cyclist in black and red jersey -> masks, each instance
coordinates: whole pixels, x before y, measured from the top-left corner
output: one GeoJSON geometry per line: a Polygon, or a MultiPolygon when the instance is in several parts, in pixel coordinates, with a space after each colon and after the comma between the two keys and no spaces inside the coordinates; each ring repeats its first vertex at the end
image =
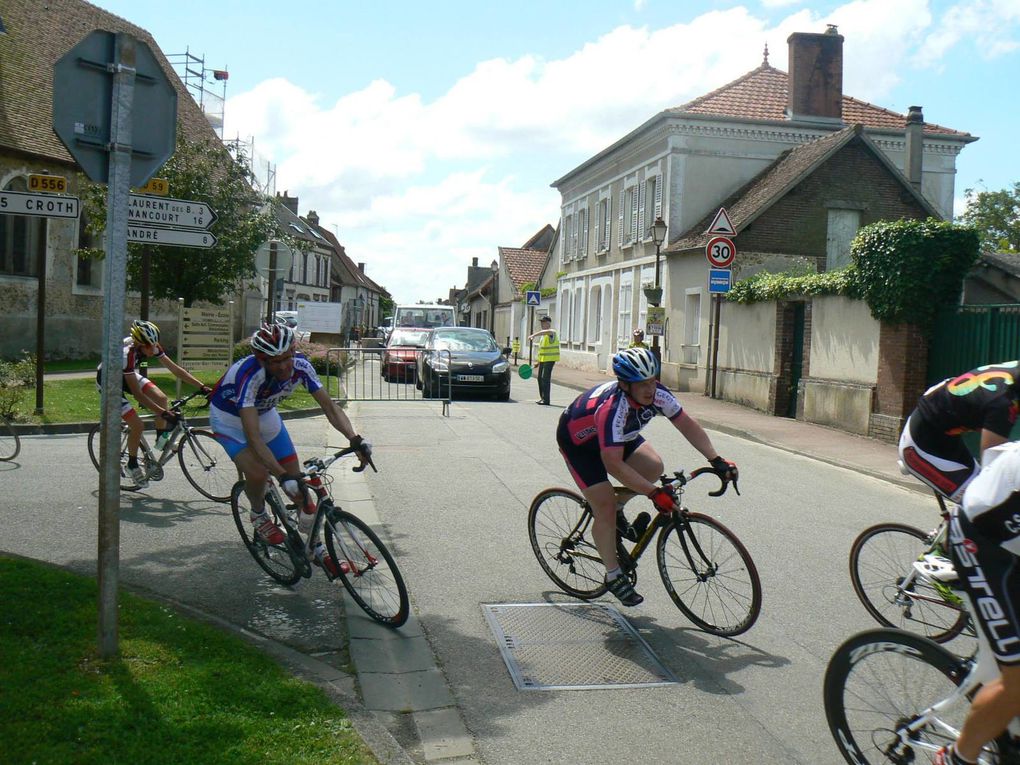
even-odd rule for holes
{"type": "MultiPolygon", "coordinates": [[[[663,471],[663,459],[639,433],[657,414],[665,415],[679,432],[708,460],[719,476],[729,480],[737,478],[737,466],[721,458],[703,428],[687,414],[672,393],[658,382],[659,361],[648,348],[627,348],[613,356],[613,368],[618,381],[604,383],[583,393],[561,415],[557,432],[557,442],[573,478],[590,505],[594,516],[593,540],[606,567],[606,583],[610,591],[626,606],[636,606],[644,600],[622,573],[616,553],[616,497],[608,476],[612,476],[632,490],[647,495],[661,512],[671,512],[676,506],[675,494],[655,483],[663,471]]],[[[642,533],[651,518],[643,512],[633,524],[634,533],[642,533]]]]}
{"type": "Polygon", "coordinates": [[[1017,417],[1020,394],[1020,361],[1010,361],[980,367],[938,384],[927,390],[910,416],[900,438],[899,451],[902,462],[910,473],[952,501],[959,503],[966,487],[981,467],[960,437],[963,432],[980,432],[980,456],[988,449],[1007,441],[1017,417]]]}

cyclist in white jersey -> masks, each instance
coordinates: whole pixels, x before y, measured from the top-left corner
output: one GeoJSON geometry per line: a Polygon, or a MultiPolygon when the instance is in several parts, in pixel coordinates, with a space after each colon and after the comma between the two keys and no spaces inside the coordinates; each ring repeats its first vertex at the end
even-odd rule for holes
{"type": "MultiPolygon", "coordinates": [[[[294,331],[286,326],[265,324],[251,338],[253,354],[233,364],[217,384],[210,399],[210,424],[217,438],[244,475],[245,489],[251,508],[251,520],[258,534],[270,544],[282,544],[285,535],[264,507],[266,484],[271,475],[277,477],[284,492],[294,501],[299,501],[303,511],[299,515],[302,531],[309,531],[316,507],[305,504],[299,480],[300,464],[292,441],[275,406],[301,386],[305,387],[322,409],[331,425],[346,437],[363,458],[371,455],[370,445],[359,436],[344,411],[334,403],[322,385],[309,360],[294,350],[294,331]]],[[[320,540],[315,549],[315,560],[335,577],[339,571],[320,540]]]]}

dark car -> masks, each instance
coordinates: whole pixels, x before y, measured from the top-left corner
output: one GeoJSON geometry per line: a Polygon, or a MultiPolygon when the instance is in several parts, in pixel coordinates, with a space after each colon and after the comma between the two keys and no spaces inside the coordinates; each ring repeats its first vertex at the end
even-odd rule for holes
{"type": "Polygon", "coordinates": [[[416,383],[426,397],[446,395],[452,383],[452,391],[476,391],[489,394],[502,402],[510,399],[510,365],[490,332],[483,329],[463,327],[440,327],[430,331],[418,360],[418,379],[416,383]]]}
{"type": "Polygon", "coordinates": [[[391,333],[381,358],[380,367],[381,376],[388,381],[403,382],[413,382],[417,375],[417,357],[424,345],[428,330],[424,329],[402,329],[398,328],[391,333]]]}

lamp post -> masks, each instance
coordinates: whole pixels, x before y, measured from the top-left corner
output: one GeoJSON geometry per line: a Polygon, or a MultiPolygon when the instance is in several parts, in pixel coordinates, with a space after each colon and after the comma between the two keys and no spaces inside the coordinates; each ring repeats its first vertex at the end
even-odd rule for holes
{"type": "MultiPolygon", "coordinates": [[[[655,275],[654,288],[645,288],[645,294],[649,304],[659,308],[662,301],[662,289],[660,283],[660,249],[666,239],[667,225],[659,216],[651,226],[650,231],[655,247],[655,275]]],[[[659,335],[655,334],[653,338],[653,345],[652,350],[656,357],[660,358],[659,341],[659,335]]]]}
{"type": "Polygon", "coordinates": [[[495,316],[497,297],[497,282],[499,267],[498,261],[493,260],[491,264],[492,278],[492,282],[490,288],[491,309],[490,314],[490,332],[495,338],[494,329],[495,316]]]}

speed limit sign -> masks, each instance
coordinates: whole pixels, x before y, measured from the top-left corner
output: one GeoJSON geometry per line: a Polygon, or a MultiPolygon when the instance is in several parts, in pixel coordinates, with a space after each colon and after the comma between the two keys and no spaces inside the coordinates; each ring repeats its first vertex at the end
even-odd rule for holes
{"type": "Polygon", "coordinates": [[[719,236],[711,239],[706,248],[706,256],[712,267],[719,268],[725,268],[731,265],[736,255],[736,249],[732,240],[725,237],[719,236]]]}

